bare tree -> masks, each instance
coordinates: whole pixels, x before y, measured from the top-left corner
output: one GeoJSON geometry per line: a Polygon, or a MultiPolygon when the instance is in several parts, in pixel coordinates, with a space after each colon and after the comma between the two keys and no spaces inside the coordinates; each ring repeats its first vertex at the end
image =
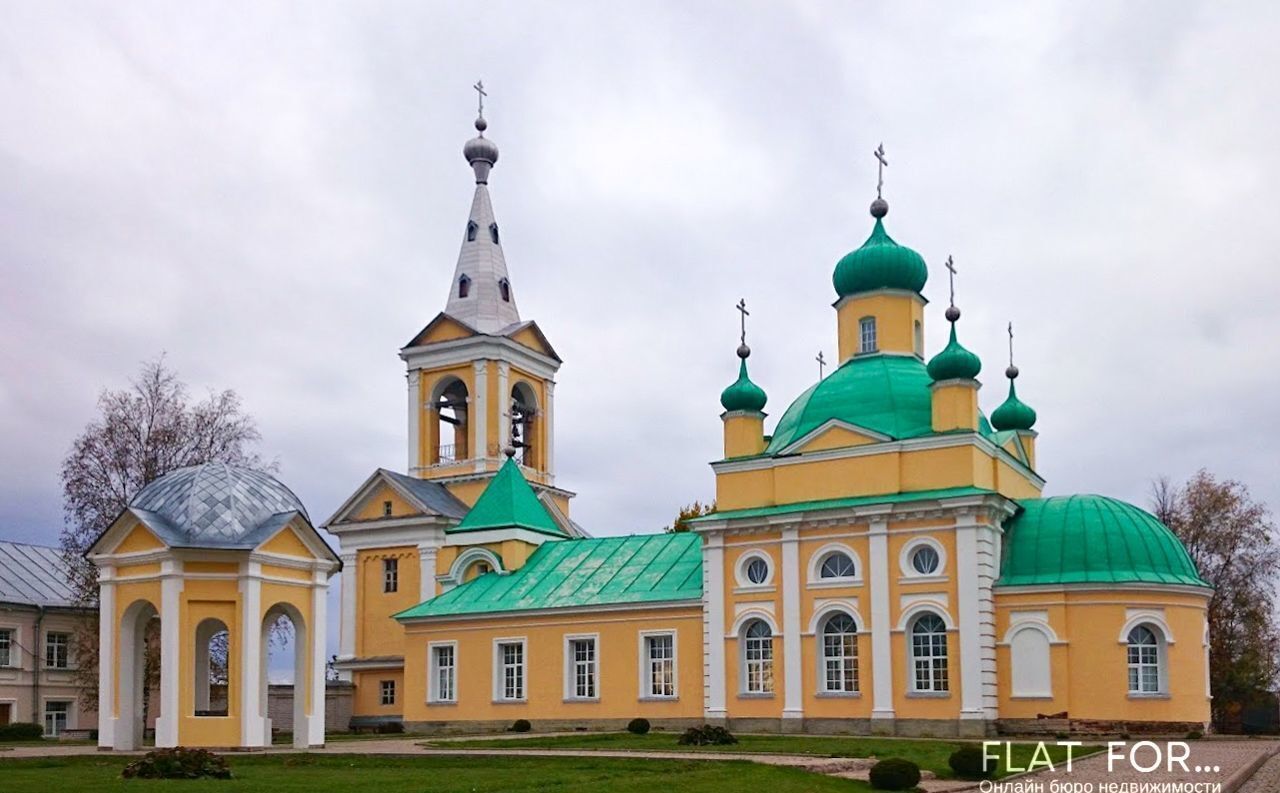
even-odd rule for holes
{"type": "MultiPolygon", "coordinates": [[[[99,415],[85,427],[61,465],[65,522],[60,538],[63,561],[78,605],[97,611],[98,593],[96,568],[83,556],[88,547],[122,512],[141,488],[167,473],[183,467],[217,461],[267,470],[274,468],[249,448],[261,439],[253,418],[242,412],[240,399],[234,391],[210,392],[205,400],[192,403],[185,385],[161,357],[144,364],[128,389],[103,391],[98,398],[99,415]]],[[[97,707],[98,623],[96,616],[85,620],[74,635],[74,650],[78,668],[76,675],[84,706],[97,707]]]]}
{"type": "Polygon", "coordinates": [[[1163,476],[1152,483],[1152,512],[1182,540],[1203,578],[1214,587],[1208,614],[1210,637],[1210,677],[1214,722],[1220,725],[1259,695],[1274,688],[1280,667],[1280,630],[1275,621],[1276,576],[1280,573],[1280,544],[1268,507],[1254,500],[1245,485],[1235,480],[1220,481],[1203,469],[1179,486],[1163,476]]]}

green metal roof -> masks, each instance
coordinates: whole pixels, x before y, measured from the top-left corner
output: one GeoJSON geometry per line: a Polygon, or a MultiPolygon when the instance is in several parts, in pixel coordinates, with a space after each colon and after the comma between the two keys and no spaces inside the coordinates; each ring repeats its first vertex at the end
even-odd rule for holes
{"type": "Polygon", "coordinates": [[[403,619],[577,607],[651,603],[700,599],[702,594],[701,536],[688,532],[552,541],[542,544],[519,569],[509,573],[490,572],[394,616],[403,619]]]}
{"type": "Polygon", "coordinates": [[[1139,583],[1172,584],[1207,587],[1183,545],[1171,531],[1145,510],[1115,499],[1094,495],[1076,495],[1019,501],[1022,510],[1005,524],[1006,534],[998,586],[1010,586],[1085,583],[1139,583]]]}
{"type": "MultiPolygon", "coordinates": [[[[872,355],[863,357],[855,356],[799,396],[781,416],[765,451],[765,455],[773,455],[834,418],[897,440],[932,434],[931,378],[924,364],[914,356],[872,355]]],[[[979,434],[990,436],[992,429],[985,416],[979,415],[979,434]]]]}
{"type": "Polygon", "coordinates": [[[780,505],[714,512],[688,521],[691,525],[717,520],[774,516],[799,512],[836,509],[870,505],[901,503],[910,501],[931,500],[973,495],[994,495],[995,491],[969,486],[897,493],[807,501],[780,505]]]}
{"type": "Polygon", "coordinates": [[[862,246],[846,255],[838,262],[833,275],[833,284],[838,294],[842,297],[883,288],[905,289],[919,293],[927,282],[928,272],[924,259],[915,251],[895,242],[886,232],[881,218],[877,218],[872,233],[862,246]]]}
{"type": "Polygon", "coordinates": [[[764,390],[750,380],[747,371],[746,358],[742,357],[740,363],[739,378],[721,393],[721,403],[726,411],[762,411],[767,401],[767,396],[764,390]]]}
{"type": "Polygon", "coordinates": [[[446,529],[447,534],[505,528],[522,528],[559,537],[566,536],[540,501],[524,477],[513,458],[508,458],[471,508],[457,526],[446,529]]]}

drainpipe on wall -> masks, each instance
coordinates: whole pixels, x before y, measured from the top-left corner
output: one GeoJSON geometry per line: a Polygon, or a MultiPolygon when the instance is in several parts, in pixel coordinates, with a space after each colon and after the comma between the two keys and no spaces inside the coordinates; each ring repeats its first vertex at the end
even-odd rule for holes
{"type": "Polygon", "coordinates": [[[37,606],[38,611],[35,623],[35,633],[32,644],[31,653],[33,660],[33,686],[32,723],[40,724],[43,728],[43,718],[41,718],[40,695],[41,656],[40,652],[41,644],[41,632],[42,624],[45,613],[45,606],[37,606]]]}

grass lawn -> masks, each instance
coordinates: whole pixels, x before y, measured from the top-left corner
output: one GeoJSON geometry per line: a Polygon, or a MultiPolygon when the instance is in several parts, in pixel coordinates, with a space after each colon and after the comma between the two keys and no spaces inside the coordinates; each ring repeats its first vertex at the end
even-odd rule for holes
{"type": "MultiPolygon", "coordinates": [[[[726,746],[691,747],[679,746],[675,732],[654,732],[641,736],[622,733],[585,733],[573,735],[481,740],[456,740],[431,744],[445,748],[540,748],[651,751],[697,751],[778,754],[799,754],[859,758],[873,756],[877,758],[904,757],[944,778],[952,775],[947,759],[960,743],[955,741],[939,740],[803,735],[738,735],[738,744],[726,746]]],[[[1020,768],[1025,768],[1033,753],[1036,744],[1014,744],[1013,761],[1020,768]]],[[[1066,749],[1049,742],[1047,748],[1054,763],[1066,760],[1066,749]]],[[[1102,750],[1100,746],[1075,747],[1074,756],[1080,757],[1102,750]]],[[[998,775],[1007,774],[1003,758],[998,775]]],[[[999,751],[1003,757],[1003,744],[999,751]]]]}
{"type": "Polygon", "coordinates": [[[472,793],[476,791],[563,791],[587,793],[651,793],[677,785],[682,793],[741,791],[745,786],[775,793],[867,792],[868,785],[793,769],[764,766],[746,762],[711,762],[605,758],[461,757],[431,756],[412,758],[327,755],[230,755],[234,780],[163,781],[123,780],[119,773],[129,758],[102,756],[0,760],[0,788],[7,793],[66,790],[82,793],[105,791],[178,791],[185,793],[238,793],[242,791],[269,791],[273,793],[347,793],[354,790],[374,790],[389,793],[472,793]]]}

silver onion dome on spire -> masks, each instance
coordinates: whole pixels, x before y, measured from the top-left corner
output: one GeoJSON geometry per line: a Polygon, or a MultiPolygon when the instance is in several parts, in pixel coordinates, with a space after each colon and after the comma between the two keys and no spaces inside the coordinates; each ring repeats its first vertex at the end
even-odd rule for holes
{"type": "Polygon", "coordinates": [[[487,184],[489,172],[498,159],[499,153],[498,148],[494,142],[484,137],[484,132],[487,128],[487,123],[482,115],[475,120],[475,127],[479,134],[465,143],[463,151],[464,156],[473,169],[477,184],[487,184]]]}

